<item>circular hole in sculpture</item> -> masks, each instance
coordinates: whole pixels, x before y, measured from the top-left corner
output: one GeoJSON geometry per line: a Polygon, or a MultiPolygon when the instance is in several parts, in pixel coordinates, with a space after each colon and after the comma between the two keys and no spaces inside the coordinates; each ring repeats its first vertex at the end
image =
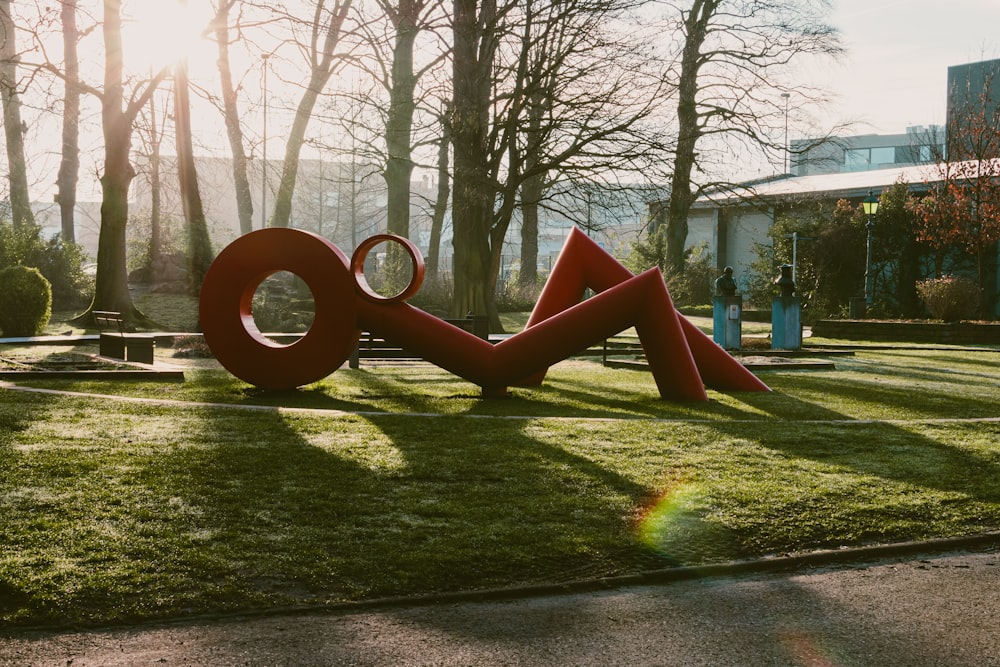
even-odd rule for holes
{"type": "Polygon", "coordinates": [[[291,344],[300,338],[312,325],[315,315],[315,307],[312,293],[307,284],[295,274],[287,271],[279,271],[269,276],[259,284],[254,293],[252,305],[252,312],[254,324],[259,332],[266,338],[278,344],[291,344]]]}
{"type": "Polygon", "coordinates": [[[371,293],[386,300],[392,300],[402,294],[409,289],[414,280],[414,265],[410,255],[402,245],[394,241],[381,241],[372,247],[365,256],[363,273],[364,279],[371,293]]]}

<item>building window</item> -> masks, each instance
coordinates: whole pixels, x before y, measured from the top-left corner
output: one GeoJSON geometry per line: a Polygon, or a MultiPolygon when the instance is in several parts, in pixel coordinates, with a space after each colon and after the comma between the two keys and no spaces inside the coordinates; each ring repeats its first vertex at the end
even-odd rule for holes
{"type": "Polygon", "coordinates": [[[849,149],[845,151],[845,167],[847,171],[854,171],[865,170],[869,168],[870,153],[869,149],[849,149]]]}
{"type": "Polygon", "coordinates": [[[890,165],[895,163],[895,147],[878,147],[870,149],[870,163],[871,167],[876,169],[883,165],[890,165]]]}

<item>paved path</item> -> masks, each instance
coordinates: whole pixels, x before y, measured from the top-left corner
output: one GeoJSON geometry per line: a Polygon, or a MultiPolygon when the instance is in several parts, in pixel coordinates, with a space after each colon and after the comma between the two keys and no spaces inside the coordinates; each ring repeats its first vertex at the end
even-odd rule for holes
{"type": "Polygon", "coordinates": [[[535,665],[782,666],[977,667],[1000,666],[1000,553],[951,553],[936,556],[884,559],[873,564],[830,567],[792,573],[719,577],[582,594],[539,597],[501,602],[471,602],[196,622],[96,632],[0,637],[0,665],[102,666],[181,665],[217,666],[252,665],[310,666],[315,665],[535,665]]]}

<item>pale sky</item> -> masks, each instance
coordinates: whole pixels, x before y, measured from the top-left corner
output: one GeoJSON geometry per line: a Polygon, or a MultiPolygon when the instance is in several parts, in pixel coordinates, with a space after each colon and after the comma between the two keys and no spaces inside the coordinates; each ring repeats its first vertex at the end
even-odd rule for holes
{"type": "MultiPolygon", "coordinates": [[[[833,10],[831,22],[840,29],[848,53],[840,63],[825,62],[820,66],[803,71],[801,83],[824,88],[837,95],[820,120],[820,132],[841,121],[858,121],[853,133],[903,133],[908,126],[944,124],[947,71],[948,66],[1000,57],[1000,0],[832,0],[833,10]]],[[[59,151],[53,149],[37,157],[36,165],[45,175],[35,184],[52,190],[59,151]]],[[[280,157],[283,153],[278,126],[281,114],[277,104],[272,104],[270,156],[280,157]]],[[[816,127],[796,126],[794,109],[788,135],[791,140],[815,135],[816,127]]],[[[214,54],[207,42],[199,46],[208,50],[202,59],[210,66],[214,64],[214,54]]],[[[100,197],[95,181],[93,192],[80,191],[83,199],[100,197]]],[[[177,31],[164,31],[160,20],[151,34],[173,34],[177,31]]],[[[81,185],[84,190],[94,167],[87,166],[81,185]]],[[[761,168],[770,174],[775,165],[765,165],[761,168]]],[[[256,82],[252,72],[247,83],[252,87],[256,82]]],[[[215,115],[208,114],[218,126],[221,122],[215,115]]],[[[741,177],[750,178],[761,174],[745,173],[741,177]]],[[[143,39],[147,46],[153,39],[147,35],[143,39]]],[[[50,194],[43,194],[40,199],[51,200],[50,194]]],[[[211,134],[223,136],[221,129],[211,134]]],[[[200,26],[202,21],[189,21],[200,26]]],[[[144,0],[155,4],[160,0],[144,0]]]]}
{"type": "Polygon", "coordinates": [[[947,67],[954,65],[1000,58],[1000,0],[833,0],[834,11],[831,22],[840,29],[848,53],[842,63],[829,66],[819,78],[828,78],[825,87],[839,95],[839,103],[830,110],[832,117],[855,119],[869,124],[859,127],[859,134],[872,133],[886,134],[901,133],[910,125],[945,124],[947,67]]]}

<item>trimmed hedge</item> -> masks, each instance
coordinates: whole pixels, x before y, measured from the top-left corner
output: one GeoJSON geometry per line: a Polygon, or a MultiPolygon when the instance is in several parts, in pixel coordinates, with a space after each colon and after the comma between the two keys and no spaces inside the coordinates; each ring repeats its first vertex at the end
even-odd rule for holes
{"type": "Polygon", "coordinates": [[[38,269],[17,265],[0,270],[0,330],[6,337],[21,337],[34,336],[43,332],[47,326],[51,317],[52,295],[51,285],[38,269]]]}

